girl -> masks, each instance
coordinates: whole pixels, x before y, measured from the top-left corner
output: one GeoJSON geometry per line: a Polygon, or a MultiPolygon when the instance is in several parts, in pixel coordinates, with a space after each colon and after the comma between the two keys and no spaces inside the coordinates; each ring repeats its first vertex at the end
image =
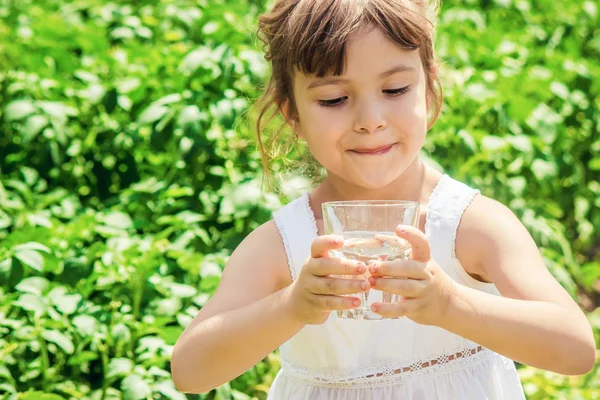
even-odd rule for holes
{"type": "MultiPolygon", "coordinates": [[[[172,372],[176,387],[183,392],[206,392],[242,374],[280,345],[282,367],[271,388],[268,399],[495,399],[525,399],[512,360],[564,374],[583,374],[592,368],[596,352],[592,330],[582,311],[546,269],[532,238],[510,210],[463,184],[430,168],[418,158],[427,133],[439,112],[442,101],[434,55],[432,20],[436,6],[420,0],[278,0],[260,22],[267,58],[272,64],[272,76],[265,94],[268,101],[261,118],[272,104],[283,114],[296,139],[305,141],[313,158],[328,172],[317,187],[276,212],[272,220],[253,231],[231,255],[217,292],[182,334],[173,351],[172,372]],[[419,201],[422,205],[420,229],[398,226],[397,235],[413,244],[412,260],[384,262],[368,265],[329,256],[329,251],[342,246],[342,238],[323,235],[321,204],[328,200],[402,199],[419,201]],[[401,295],[404,300],[394,304],[374,303],[372,310],[384,316],[405,318],[371,321],[339,319],[332,311],[357,308],[359,299],[350,295],[372,288],[401,295]],[[370,279],[342,279],[334,276],[354,274],[361,275],[369,268],[370,279]]],[[[269,150],[261,146],[265,158],[269,150]]]]}

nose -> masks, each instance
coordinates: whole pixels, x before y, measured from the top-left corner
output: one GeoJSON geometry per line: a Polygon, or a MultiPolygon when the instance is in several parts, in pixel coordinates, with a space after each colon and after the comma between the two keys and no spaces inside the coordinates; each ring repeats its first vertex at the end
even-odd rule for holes
{"type": "Polygon", "coordinates": [[[385,116],[384,107],[377,99],[366,99],[356,108],[354,124],[354,131],[361,133],[371,133],[384,128],[387,124],[385,116]]]}

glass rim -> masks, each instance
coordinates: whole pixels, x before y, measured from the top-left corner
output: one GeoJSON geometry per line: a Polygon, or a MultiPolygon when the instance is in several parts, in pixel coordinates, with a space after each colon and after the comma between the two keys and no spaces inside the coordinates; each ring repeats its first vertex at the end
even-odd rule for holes
{"type": "Polygon", "coordinates": [[[348,200],[346,201],[337,201],[323,202],[322,207],[363,207],[374,206],[383,207],[406,206],[419,207],[421,203],[417,201],[403,200],[348,200]]]}

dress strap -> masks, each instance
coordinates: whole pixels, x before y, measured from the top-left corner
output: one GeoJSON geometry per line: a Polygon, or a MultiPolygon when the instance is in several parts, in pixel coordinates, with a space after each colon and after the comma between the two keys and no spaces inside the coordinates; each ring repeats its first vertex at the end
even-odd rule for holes
{"type": "Polygon", "coordinates": [[[306,255],[310,253],[310,248],[312,241],[317,235],[317,228],[313,212],[310,208],[308,194],[304,193],[302,196],[289,203],[277,211],[273,213],[273,217],[283,242],[287,257],[292,279],[295,280],[304,264],[306,260],[306,255]]]}
{"type": "Polygon", "coordinates": [[[456,258],[455,250],[455,246],[457,231],[463,214],[474,198],[480,191],[472,188],[461,182],[453,179],[447,175],[443,175],[430,197],[427,213],[425,230],[430,239],[432,248],[436,248],[441,256],[448,257],[452,259],[456,258]]]}

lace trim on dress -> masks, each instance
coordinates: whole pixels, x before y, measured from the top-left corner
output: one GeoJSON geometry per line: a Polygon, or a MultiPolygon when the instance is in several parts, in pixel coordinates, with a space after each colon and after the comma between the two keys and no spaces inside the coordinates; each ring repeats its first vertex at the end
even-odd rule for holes
{"type": "Polygon", "coordinates": [[[481,191],[473,189],[472,188],[472,192],[468,196],[468,197],[463,200],[465,204],[460,204],[459,212],[454,213],[454,219],[452,222],[453,234],[451,248],[451,257],[456,258],[456,250],[455,246],[456,242],[458,227],[464,213],[476,196],[481,191]]]}
{"type": "Polygon", "coordinates": [[[293,262],[293,258],[290,245],[285,228],[285,224],[277,217],[275,217],[274,220],[283,242],[284,247],[288,262],[288,265],[293,282],[296,278],[295,266],[293,262]]]}
{"type": "Polygon", "coordinates": [[[308,193],[305,193],[304,196],[303,203],[305,207],[306,213],[309,218],[311,225],[313,228],[316,237],[318,234],[318,230],[316,221],[315,216],[310,205],[310,199],[308,193]]]}
{"type": "Polygon", "coordinates": [[[437,211],[435,208],[435,204],[437,204],[440,194],[448,176],[444,174],[440,178],[438,182],[430,195],[426,215],[425,228],[425,232],[428,237],[431,233],[431,226],[430,222],[432,218],[431,219],[431,215],[437,211]]]}
{"type": "Polygon", "coordinates": [[[448,355],[443,355],[435,359],[426,361],[418,360],[407,366],[399,366],[392,364],[398,361],[390,361],[351,371],[358,377],[347,378],[347,371],[333,370],[314,371],[300,368],[289,364],[286,360],[282,358],[282,372],[289,376],[315,386],[334,388],[369,388],[393,385],[420,380],[468,368],[490,359],[494,353],[481,346],[474,348],[467,348],[448,355]],[[379,372],[371,372],[374,370],[379,372]]]}

